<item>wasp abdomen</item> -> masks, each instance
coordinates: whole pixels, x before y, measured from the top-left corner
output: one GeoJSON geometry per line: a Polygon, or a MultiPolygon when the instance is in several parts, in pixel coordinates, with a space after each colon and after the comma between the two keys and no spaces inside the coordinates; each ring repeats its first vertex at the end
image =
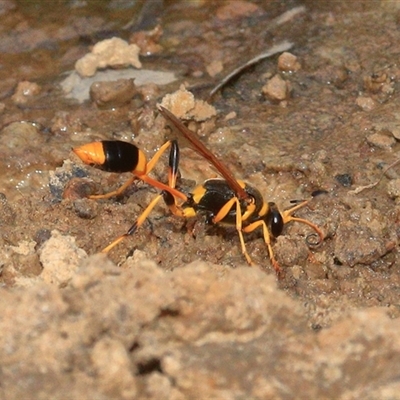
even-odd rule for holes
{"type": "Polygon", "coordinates": [[[119,141],[102,141],[104,155],[105,157],[104,163],[100,167],[104,170],[111,172],[132,172],[137,168],[139,161],[141,151],[133,144],[127,142],[119,141]]]}
{"type": "Polygon", "coordinates": [[[106,140],[104,141],[92,142],[73,149],[73,150],[82,161],[86,164],[95,166],[106,171],[119,173],[126,172],[138,173],[138,175],[146,172],[146,159],[144,153],[133,144],[121,141],[116,141],[106,140]]]}

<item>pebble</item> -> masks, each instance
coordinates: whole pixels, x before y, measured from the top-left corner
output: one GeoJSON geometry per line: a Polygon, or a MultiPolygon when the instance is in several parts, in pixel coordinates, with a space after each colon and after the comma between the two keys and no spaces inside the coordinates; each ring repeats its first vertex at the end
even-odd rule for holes
{"type": "Polygon", "coordinates": [[[234,0],[236,1],[229,2],[219,7],[216,11],[216,17],[220,20],[224,21],[229,20],[245,17],[247,17],[255,13],[260,11],[260,8],[255,4],[242,0],[234,0]]]}
{"type": "Polygon", "coordinates": [[[289,92],[289,87],[288,83],[277,74],[269,80],[266,84],[262,89],[262,93],[272,101],[282,101],[288,98],[289,92]]]}
{"type": "Polygon", "coordinates": [[[73,201],[73,205],[75,213],[81,218],[86,219],[93,219],[97,216],[98,210],[98,203],[89,199],[85,198],[81,199],[77,199],[73,201]]]}
{"type": "Polygon", "coordinates": [[[153,30],[147,31],[141,31],[135,32],[129,37],[129,42],[137,45],[140,49],[140,54],[143,55],[148,56],[156,53],[160,53],[163,49],[159,42],[160,39],[163,33],[163,31],[160,25],[157,25],[153,30]]]}
{"type": "Polygon", "coordinates": [[[131,100],[137,93],[136,87],[133,79],[118,79],[120,80],[105,82],[96,82],[91,85],[90,90],[90,98],[97,106],[101,107],[110,108],[119,107],[129,103],[131,100]]]}
{"type": "Polygon", "coordinates": [[[287,72],[295,72],[301,69],[301,65],[298,61],[297,57],[294,55],[288,52],[284,52],[279,56],[278,61],[278,67],[280,71],[287,72]]]}
{"type": "Polygon", "coordinates": [[[376,105],[375,101],[372,98],[363,96],[359,96],[356,100],[356,104],[363,110],[366,111],[370,111],[374,109],[376,105]]]}
{"type": "Polygon", "coordinates": [[[212,77],[214,77],[223,71],[224,68],[221,60],[213,60],[211,63],[206,66],[207,73],[212,77]]]}
{"type": "Polygon", "coordinates": [[[165,95],[162,100],[161,105],[171,111],[176,117],[181,118],[188,119],[192,118],[197,121],[203,121],[216,115],[217,113],[216,109],[211,105],[204,101],[195,99],[193,94],[185,89],[184,85],[181,85],[180,89],[171,94],[165,95]]]}
{"type": "Polygon", "coordinates": [[[388,194],[391,198],[399,198],[400,196],[400,178],[398,178],[396,179],[390,180],[387,186],[387,190],[388,194]]]}
{"type": "Polygon", "coordinates": [[[83,77],[88,77],[93,76],[98,68],[116,67],[125,66],[132,66],[136,68],[141,68],[141,63],[139,57],[140,48],[135,44],[130,44],[120,38],[114,37],[113,38],[104,40],[95,44],[93,47],[92,52],[87,54],[76,62],[75,67],[76,71],[83,77]]]}
{"type": "Polygon", "coordinates": [[[22,81],[20,82],[19,82],[16,88],[14,93],[11,98],[15,104],[25,104],[29,99],[30,98],[40,93],[41,89],[41,87],[37,84],[33,82],[26,81],[22,81]]]}
{"type": "Polygon", "coordinates": [[[392,146],[396,143],[396,141],[393,137],[380,133],[374,133],[367,137],[367,141],[370,145],[386,150],[390,150],[392,146]]]}

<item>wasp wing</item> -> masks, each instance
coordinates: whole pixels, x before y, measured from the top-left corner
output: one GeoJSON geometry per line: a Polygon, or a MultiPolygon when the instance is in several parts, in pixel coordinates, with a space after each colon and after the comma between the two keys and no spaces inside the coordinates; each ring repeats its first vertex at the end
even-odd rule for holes
{"type": "Polygon", "coordinates": [[[227,182],[230,187],[236,194],[238,198],[245,199],[249,197],[245,190],[243,189],[230,171],[228,167],[224,164],[203,144],[195,133],[190,130],[173,114],[163,106],[159,105],[158,108],[161,113],[170,124],[191,143],[195,151],[203,157],[213,165],[227,182]]]}

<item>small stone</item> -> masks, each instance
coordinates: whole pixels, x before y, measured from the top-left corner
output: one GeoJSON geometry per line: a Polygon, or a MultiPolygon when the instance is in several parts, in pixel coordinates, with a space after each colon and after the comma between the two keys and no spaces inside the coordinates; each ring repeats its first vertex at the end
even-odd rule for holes
{"type": "Polygon", "coordinates": [[[161,105],[169,110],[176,116],[179,118],[188,119],[192,118],[197,121],[204,121],[209,118],[216,115],[217,111],[213,106],[202,100],[195,99],[194,95],[190,92],[185,89],[184,85],[182,85],[179,90],[171,94],[167,94],[162,100],[161,105]]]}
{"type": "Polygon", "coordinates": [[[367,137],[367,141],[369,144],[382,149],[386,150],[390,150],[392,146],[396,143],[396,141],[393,137],[380,133],[375,133],[367,137]]]}
{"type": "Polygon", "coordinates": [[[395,139],[400,140],[400,127],[394,127],[391,129],[390,130],[395,139]]]}
{"type": "Polygon", "coordinates": [[[206,66],[207,73],[212,77],[214,77],[223,71],[223,64],[221,60],[215,60],[206,66]]]}
{"type": "Polygon", "coordinates": [[[157,25],[153,30],[147,31],[141,31],[135,32],[129,37],[129,42],[138,45],[140,49],[140,54],[143,55],[149,56],[149,55],[161,52],[163,48],[159,43],[159,41],[163,33],[163,31],[160,25],[157,25]]]}
{"type": "Polygon", "coordinates": [[[390,80],[387,75],[386,73],[380,72],[382,73],[378,73],[370,75],[364,76],[363,80],[364,82],[364,87],[367,91],[371,93],[375,93],[375,94],[379,92],[386,91],[390,88],[390,80]]]}
{"type": "Polygon", "coordinates": [[[97,216],[98,204],[98,203],[89,199],[85,198],[81,199],[77,199],[73,201],[74,210],[77,215],[81,218],[86,219],[93,219],[97,216]]]}
{"type": "Polygon", "coordinates": [[[278,61],[278,69],[284,72],[295,72],[301,69],[301,65],[298,61],[296,56],[288,52],[284,52],[279,56],[278,61]]]}
{"type": "Polygon", "coordinates": [[[237,115],[235,111],[233,111],[229,112],[225,117],[226,122],[227,121],[233,119],[234,119],[238,116],[237,115]]]}
{"type": "Polygon", "coordinates": [[[334,253],[340,263],[347,266],[353,267],[357,264],[361,264],[368,265],[382,257],[387,251],[382,235],[382,226],[375,235],[374,231],[364,224],[359,222],[355,223],[350,221],[343,221],[338,227],[336,233],[336,239],[334,249],[334,253]]]}
{"type": "Polygon", "coordinates": [[[216,10],[216,14],[217,18],[223,21],[228,20],[236,19],[238,18],[247,17],[259,11],[259,7],[255,4],[242,0],[237,0],[233,1],[229,1],[225,4],[221,6],[216,10]]]}
{"type": "MultiPolygon", "coordinates": [[[[62,198],[74,201],[80,199],[86,198],[92,195],[99,193],[100,187],[97,183],[92,180],[88,178],[73,177],[73,178],[68,180],[66,184],[62,194],[62,198]]],[[[54,176],[50,184],[52,185],[51,190],[54,191],[53,188],[58,190],[57,186],[60,181],[56,179],[61,175],[59,174],[54,176]]],[[[69,177],[68,172],[65,178],[68,179],[69,177]]]]}
{"type": "Polygon", "coordinates": [[[359,96],[356,100],[356,104],[363,110],[366,111],[370,111],[374,109],[376,105],[375,101],[372,98],[363,96],[359,96]]]}
{"type": "Polygon", "coordinates": [[[20,82],[19,82],[14,93],[12,97],[12,100],[17,104],[25,104],[28,100],[29,98],[34,96],[40,93],[41,87],[37,84],[33,82],[26,81],[22,81],[20,82]]]}
{"type": "Polygon", "coordinates": [[[352,176],[349,174],[339,174],[335,176],[335,179],[344,187],[351,187],[351,186],[353,182],[352,176]]]}
{"type": "Polygon", "coordinates": [[[91,85],[90,90],[90,96],[92,101],[95,102],[97,106],[102,107],[107,107],[112,108],[128,104],[137,92],[133,79],[119,79],[119,80],[107,82],[96,82],[91,85]]]}
{"type": "Polygon", "coordinates": [[[393,198],[399,198],[400,196],[400,178],[390,180],[387,186],[387,191],[390,197],[393,198]]]}
{"type": "Polygon", "coordinates": [[[83,77],[93,76],[98,68],[133,66],[137,68],[141,68],[141,64],[139,57],[140,48],[135,44],[130,44],[119,38],[116,37],[96,43],[93,48],[92,52],[87,54],[75,63],[75,70],[83,77]]]}
{"type": "Polygon", "coordinates": [[[272,101],[281,101],[286,100],[290,92],[288,83],[277,74],[268,81],[266,85],[262,89],[262,93],[272,101]]]}

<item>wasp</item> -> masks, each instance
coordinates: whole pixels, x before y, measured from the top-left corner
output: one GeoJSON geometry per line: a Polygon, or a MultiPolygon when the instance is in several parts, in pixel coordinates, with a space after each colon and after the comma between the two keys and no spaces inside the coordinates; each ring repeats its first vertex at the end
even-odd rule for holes
{"type": "MultiPolygon", "coordinates": [[[[205,214],[209,222],[213,224],[220,224],[234,225],[238,233],[242,252],[248,263],[252,266],[253,262],[247,251],[243,234],[261,229],[272,265],[278,275],[281,275],[281,270],[273,251],[271,241],[282,233],[285,224],[293,221],[306,224],[314,230],[319,237],[318,244],[324,240],[324,234],[316,225],[307,220],[292,215],[299,209],[305,206],[310,200],[299,201],[293,208],[281,211],[275,203],[265,201],[259,190],[241,180],[237,180],[226,165],[219,159],[202,143],[197,135],[186,127],[179,119],[164,107],[159,106],[159,110],[170,126],[189,141],[194,150],[216,168],[222,178],[209,179],[189,193],[184,193],[176,188],[179,171],[179,147],[176,140],[166,142],[158,151],[149,163],[135,161],[130,169],[135,176],[126,184],[122,186],[123,190],[136,179],[140,179],[161,190],[146,208],[127,232],[120,236],[101,251],[107,253],[126,237],[131,235],[142,225],[158,202],[162,199],[174,215],[186,218],[195,217],[199,214],[205,214]],[[170,147],[168,185],[149,179],[148,174],[160,157],[170,147]],[[144,174],[139,174],[139,165],[145,165],[144,174]]],[[[118,172],[116,168],[122,165],[121,159],[115,166],[108,162],[117,156],[117,152],[106,153],[106,149],[111,151],[111,145],[109,141],[104,148],[97,147],[90,157],[82,149],[89,145],[91,149],[93,144],[83,146],[74,152],[85,162],[92,163],[113,172],[118,172]]],[[[143,155],[136,147],[135,154],[143,155]]]]}

